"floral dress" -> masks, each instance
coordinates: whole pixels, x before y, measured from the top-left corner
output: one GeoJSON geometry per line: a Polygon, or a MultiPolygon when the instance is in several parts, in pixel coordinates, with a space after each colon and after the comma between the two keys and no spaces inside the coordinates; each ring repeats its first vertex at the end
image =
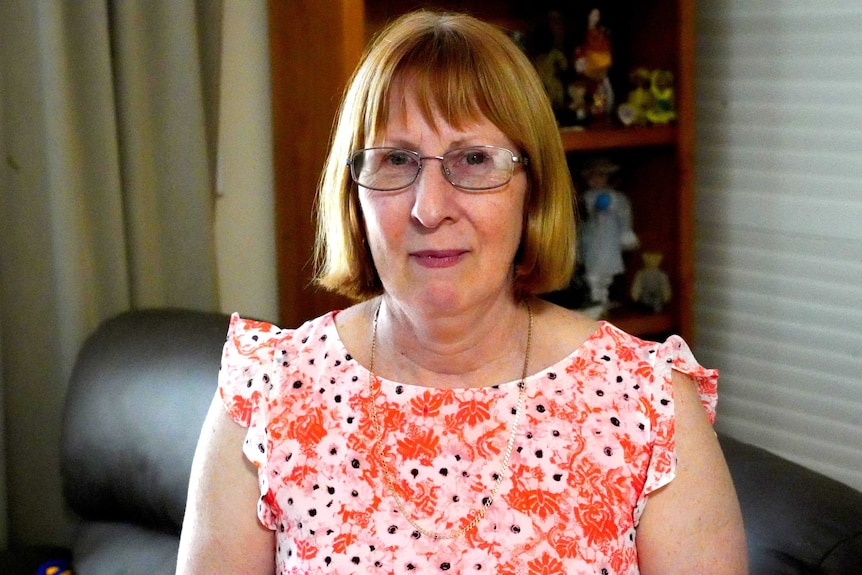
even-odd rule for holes
{"type": "MultiPolygon", "coordinates": [[[[699,367],[685,343],[675,335],[662,344],[640,340],[605,322],[570,356],[526,379],[526,401],[508,471],[486,516],[472,529],[457,539],[437,539],[421,534],[403,517],[387,490],[369,411],[370,372],[353,359],[339,338],[333,311],[292,331],[233,316],[220,370],[219,389],[231,418],[249,428],[242,451],[257,466],[261,496],[257,511],[261,523],[276,532],[276,571],[281,574],[351,573],[572,574],[591,573],[609,575],[638,573],[635,532],[648,495],[674,478],[674,428],[671,368],[692,375],[711,420],[715,415],[717,372],[699,367]]],[[[490,492],[501,466],[518,398],[518,381],[477,389],[433,389],[376,378],[376,407],[382,430],[382,453],[405,508],[424,528],[443,533],[465,526],[490,492]]]]}

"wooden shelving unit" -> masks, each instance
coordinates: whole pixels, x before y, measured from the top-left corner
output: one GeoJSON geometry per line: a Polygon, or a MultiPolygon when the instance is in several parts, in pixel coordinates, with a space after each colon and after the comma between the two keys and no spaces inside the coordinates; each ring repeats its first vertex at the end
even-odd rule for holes
{"type": "Polygon", "coordinates": [[[568,152],[600,151],[657,146],[671,146],[675,144],[677,131],[674,125],[666,125],[651,127],[635,127],[623,129],[617,128],[604,128],[590,129],[561,127],[560,133],[564,148],[568,152]]]}
{"type": "MultiPolygon", "coordinates": [[[[694,0],[608,0],[589,3],[512,0],[440,0],[433,2],[402,0],[269,0],[271,51],[278,262],[280,289],[280,322],[288,327],[329,310],[347,305],[345,300],[314,288],[310,283],[314,224],[312,220],[314,199],[336,108],[347,80],[369,39],[392,17],[417,7],[430,6],[466,11],[513,31],[527,26],[536,7],[559,8],[570,26],[583,25],[585,13],[598,6],[613,33],[615,85],[635,66],[668,69],[674,73],[677,119],[673,124],[638,128],[609,127],[578,129],[561,127],[560,135],[573,169],[590,157],[605,155],[625,167],[625,182],[621,189],[630,198],[635,218],[635,229],[643,250],[659,250],[666,256],[662,267],[670,276],[674,292],[672,303],[661,314],[646,314],[625,306],[611,313],[609,319],[632,333],[648,336],[675,332],[693,340],[693,203],[694,110],[693,93],[694,55],[694,0]]],[[[624,281],[629,282],[639,262],[635,254],[624,281]]]]}

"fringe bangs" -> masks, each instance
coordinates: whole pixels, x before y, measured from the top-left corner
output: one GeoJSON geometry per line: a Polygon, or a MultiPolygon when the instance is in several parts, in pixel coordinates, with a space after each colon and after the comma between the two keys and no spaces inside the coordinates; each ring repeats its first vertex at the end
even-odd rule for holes
{"type": "Polygon", "coordinates": [[[456,129],[460,129],[485,117],[493,116],[493,109],[486,97],[487,91],[483,84],[482,64],[476,62],[473,55],[475,48],[459,34],[441,27],[418,37],[416,41],[401,54],[393,54],[387,70],[381,70],[379,75],[369,87],[366,116],[373,123],[366,126],[366,138],[373,141],[389,122],[391,94],[395,88],[403,86],[402,95],[409,93],[411,97],[415,97],[424,119],[430,124],[442,120],[456,129]],[[389,80],[386,84],[382,84],[384,78],[389,80]]]}

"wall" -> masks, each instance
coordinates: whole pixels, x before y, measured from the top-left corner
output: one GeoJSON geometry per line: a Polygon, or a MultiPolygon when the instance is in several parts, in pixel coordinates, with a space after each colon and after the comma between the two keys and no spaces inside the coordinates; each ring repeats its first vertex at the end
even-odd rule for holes
{"type": "Polygon", "coordinates": [[[698,354],[701,361],[721,368],[719,427],[732,435],[748,440],[862,489],[862,192],[862,5],[856,0],[775,0],[760,2],[737,0],[705,0],[698,3],[698,29],[697,282],[698,354]]]}

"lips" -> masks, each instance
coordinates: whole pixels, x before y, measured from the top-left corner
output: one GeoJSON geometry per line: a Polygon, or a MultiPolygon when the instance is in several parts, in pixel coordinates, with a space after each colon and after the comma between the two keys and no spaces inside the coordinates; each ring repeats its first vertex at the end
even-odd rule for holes
{"type": "Polygon", "coordinates": [[[464,258],[467,253],[465,250],[422,250],[410,253],[411,258],[424,267],[435,268],[443,268],[453,266],[460,262],[464,258]]]}

